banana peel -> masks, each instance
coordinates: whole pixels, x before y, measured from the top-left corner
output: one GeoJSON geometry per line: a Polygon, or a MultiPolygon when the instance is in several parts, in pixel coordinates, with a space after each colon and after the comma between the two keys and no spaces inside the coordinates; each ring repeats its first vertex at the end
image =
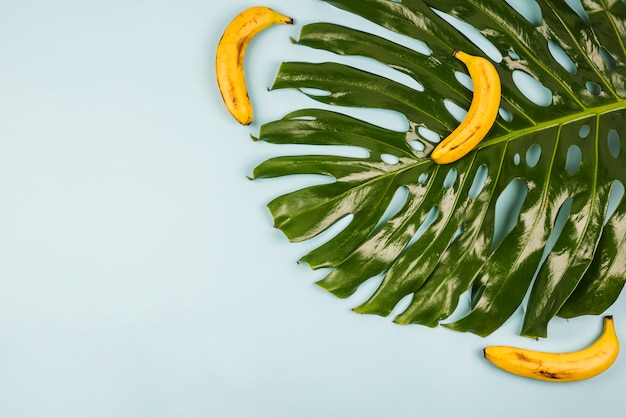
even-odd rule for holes
{"type": "Polygon", "coordinates": [[[555,353],[536,351],[508,346],[489,346],[484,348],[484,357],[498,367],[512,374],[539,380],[557,382],[569,382],[589,379],[606,371],[615,361],[619,353],[620,345],[614,326],[613,316],[604,316],[603,321],[603,329],[599,337],[591,344],[580,350],[567,353],[555,353]]]}
{"type": "Polygon", "coordinates": [[[293,24],[293,19],[277,12],[270,8],[262,6],[256,6],[247,9],[238,14],[227,26],[218,44],[216,55],[216,76],[219,89],[225,105],[230,114],[242,125],[249,125],[253,120],[253,111],[246,84],[244,70],[244,59],[247,48],[251,40],[259,33],[265,29],[277,24],[293,24]]]}
{"type": "Polygon", "coordinates": [[[452,55],[465,64],[468,69],[474,88],[472,100],[466,116],[454,131],[435,147],[430,156],[433,161],[439,164],[447,164],[458,160],[475,148],[491,129],[498,115],[501,97],[501,88],[500,79],[497,71],[491,62],[485,58],[468,54],[462,51],[457,50],[452,55]]]}

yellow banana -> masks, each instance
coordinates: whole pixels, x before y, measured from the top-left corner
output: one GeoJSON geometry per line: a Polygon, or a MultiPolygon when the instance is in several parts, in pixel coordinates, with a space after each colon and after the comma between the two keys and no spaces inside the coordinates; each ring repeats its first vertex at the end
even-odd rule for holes
{"type": "Polygon", "coordinates": [[[246,9],[234,18],[226,28],[218,44],[216,55],[216,75],[219,89],[227,109],[238,122],[244,125],[250,124],[253,119],[253,113],[244,76],[244,56],[248,45],[252,38],[264,29],[276,24],[293,24],[293,19],[283,15],[267,7],[258,6],[246,9]]]}
{"type": "Polygon", "coordinates": [[[458,50],[452,55],[467,66],[474,87],[472,101],[466,116],[459,126],[436,147],[431,154],[431,159],[438,164],[446,164],[456,161],[472,150],[487,134],[493,125],[498,114],[501,94],[500,78],[495,68],[490,61],[484,58],[467,54],[458,50]]]}
{"type": "Polygon", "coordinates": [[[618,355],[620,345],[615,330],[612,316],[605,316],[603,322],[603,330],[600,336],[589,346],[581,350],[568,353],[551,353],[534,351],[506,346],[489,346],[484,349],[484,357],[500,368],[514,374],[540,380],[566,382],[587,379],[595,376],[607,370],[614,362],[618,355]]]}

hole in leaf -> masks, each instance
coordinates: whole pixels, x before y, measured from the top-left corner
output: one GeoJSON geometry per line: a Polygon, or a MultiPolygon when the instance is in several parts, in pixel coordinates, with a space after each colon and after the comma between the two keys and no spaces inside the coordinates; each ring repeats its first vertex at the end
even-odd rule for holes
{"type": "Polygon", "coordinates": [[[471,309],[474,309],[480,299],[486,288],[486,285],[482,284],[478,285],[477,283],[475,286],[472,286],[471,290],[470,305],[471,309]]]}
{"type": "Polygon", "coordinates": [[[580,0],[566,0],[566,2],[570,7],[587,25],[591,25],[589,18],[580,0]]]}
{"type": "Polygon", "coordinates": [[[511,122],[513,119],[513,117],[511,113],[505,109],[503,108],[499,108],[499,115],[507,122],[511,122]]]}
{"type": "Polygon", "coordinates": [[[387,30],[388,35],[386,37],[390,40],[395,41],[395,42],[423,55],[428,56],[432,56],[432,51],[428,45],[428,44],[418,39],[405,35],[394,32],[390,30],[387,30]]]}
{"type": "Polygon", "coordinates": [[[520,59],[520,57],[516,52],[512,50],[508,50],[507,52],[509,56],[511,59],[516,61],[520,59]]]}
{"type": "Polygon", "coordinates": [[[615,129],[611,129],[608,133],[607,138],[607,143],[609,150],[610,155],[615,158],[619,156],[621,149],[621,139],[619,133],[615,129]]]}
{"type": "Polygon", "coordinates": [[[492,251],[500,244],[506,235],[512,231],[516,224],[523,204],[526,198],[528,192],[528,188],[525,182],[520,179],[513,179],[506,187],[496,201],[495,212],[495,222],[494,233],[491,250],[492,251]]]}
{"type": "Polygon", "coordinates": [[[441,139],[440,135],[426,127],[422,126],[418,127],[418,133],[425,139],[431,142],[436,143],[440,142],[442,140],[441,139]]]}
{"type": "Polygon", "coordinates": [[[552,40],[549,40],[548,43],[549,50],[554,59],[567,71],[572,74],[577,74],[577,69],[576,65],[562,47],[552,40]]]}
{"type": "Polygon", "coordinates": [[[539,6],[535,0],[505,0],[512,8],[526,19],[530,23],[536,26],[540,26],[542,22],[542,17],[541,10],[539,6]]]}
{"type": "Polygon", "coordinates": [[[490,58],[496,62],[502,62],[502,55],[494,44],[490,41],[479,31],[474,27],[466,22],[454,16],[448,14],[436,9],[432,8],[432,10],[448,23],[454,27],[472,42],[490,58]]]}
{"type": "Polygon", "coordinates": [[[405,186],[400,186],[396,191],[389,204],[376,226],[375,229],[376,230],[399,212],[403,208],[406,203],[408,199],[409,193],[409,189],[405,186]]]}
{"type": "Polygon", "coordinates": [[[458,122],[462,122],[466,116],[467,114],[467,110],[463,108],[456,103],[449,99],[445,99],[444,101],[444,105],[446,109],[458,122]]]}
{"type": "Polygon", "coordinates": [[[479,166],[476,172],[471,186],[468,192],[468,196],[472,199],[475,199],[482,191],[485,185],[487,179],[488,171],[487,165],[483,164],[479,166]]]}
{"type": "Polygon", "coordinates": [[[618,205],[622,199],[625,193],[625,188],[622,182],[618,180],[614,180],[611,186],[607,208],[607,210],[604,221],[603,226],[607,223],[613,215],[618,205]]]}
{"type": "Polygon", "coordinates": [[[429,178],[429,174],[425,172],[421,174],[418,179],[418,184],[424,184],[427,180],[429,178]]]}
{"type": "Polygon", "coordinates": [[[589,81],[587,82],[586,83],[586,87],[589,92],[593,95],[596,96],[600,95],[601,91],[601,86],[597,83],[589,81]]]}
{"type": "Polygon", "coordinates": [[[437,206],[433,206],[422,223],[417,230],[405,248],[405,251],[413,245],[437,219],[439,215],[439,209],[437,206]]]}
{"type": "Polygon", "coordinates": [[[600,53],[605,63],[609,69],[613,71],[617,69],[618,66],[614,58],[609,52],[606,48],[602,47],[600,49],[600,53]]]}
{"type": "Polygon", "coordinates": [[[512,76],[514,82],[520,91],[532,102],[540,106],[547,106],[551,104],[552,100],[552,92],[540,82],[529,74],[521,70],[514,70],[512,76]]]}
{"type": "Polygon", "coordinates": [[[568,149],[566,160],[566,169],[569,175],[574,175],[578,170],[580,166],[582,159],[582,152],[580,147],[576,145],[571,145],[568,149]]]}
{"type": "Polygon", "coordinates": [[[360,158],[364,159],[370,157],[370,153],[368,149],[362,147],[346,145],[319,145],[300,144],[294,145],[293,152],[294,155],[324,155],[354,158],[360,158]]]}
{"type": "Polygon", "coordinates": [[[309,121],[313,121],[317,120],[317,117],[313,116],[301,115],[303,116],[297,116],[289,118],[289,120],[298,120],[309,121]]]}
{"type": "Polygon", "coordinates": [[[394,69],[376,60],[362,57],[348,57],[355,61],[354,66],[358,66],[363,70],[384,76],[384,77],[397,82],[422,93],[425,89],[424,85],[415,78],[400,71],[394,69]]]}
{"type": "Polygon", "coordinates": [[[415,150],[419,152],[421,152],[425,150],[425,146],[421,141],[417,140],[413,140],[410,142],[410,146],[415,150]]]}
{"type": "Polygon", "coordinates": [[[561,234],[570,214],[573,201],[572,197],[568,197],[563,203],[559,209],[554,223],[553,228],[546,242],[540,263],[540,266],[544,262],[550,252],[553,248],[558,239],[561,234]]]}
{"type": "Polygon", "coordinates": [[[455,77],[459,83],[469,90],[473,92],[473,82],[470,76],[466,73],[458,71],[455,71],[455,77]]]}
{"type": "Polygon", "coordinates": [[[333,93],[332,92],[322,89],[303,87],[302,87],[298,89],[303,93],[310,96],[329,96],[333,93]]]}
{"type": "Polygon", "coordinates": [[[451,240],[451,243],[455,242],[464,232],[465,230],[465,226],[466,222],[464,220],[455,232],[451,240]]]}
{"type": "Polygon", "coordinates": [[[444,188],[448,189],[452,187],[454,184],[457,178],[457,171],[455,168],[451,168],[453,169],[450,169],[445,178],[443,184],[444,188]]]}
{"type": "Polygon", "coordinates": [[[591,131],[591,126],[586,124],[587,125],[584,125],[580,128],[579,133],[580,138],[587,138],[591,131]]]}
{"type": "Polygon", "coordinates": [[[388,164],[393,165],[397,164],[399,162],[399,158],[396,156],[391,154],[387,154],[385,153],[380,155],[381,159],[381,160],[388,164]]]}
{"type": "Polygon", "coordinates": [[[622,118],[622,114],[620,113],[618,113],[614,115],[613,117],[614,121],[615,119],[616,121],[621,119],[622,118]]]}
{"type": "Polygon", "coordinates": [[[520,164],[521,160],[520,154],[518,153],[516,153],[513,158],[514,163],[516,166],[520,164]]]}
{"type": "Polygon", "coordinates": [[[535,167],[539,161],[541,154],[541,146],[537,144],[534,144],[527,150],[526,155],[526,161],[527,165],[531,168],[535,167]]]}

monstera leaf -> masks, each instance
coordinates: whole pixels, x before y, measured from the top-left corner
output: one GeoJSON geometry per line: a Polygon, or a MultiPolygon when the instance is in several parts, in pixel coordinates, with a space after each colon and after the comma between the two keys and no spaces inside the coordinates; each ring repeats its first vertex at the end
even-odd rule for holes
{"type": "Polygon", "coordinates": [[[347,216],[351,220],[339,233],[301,258],[314,269],[329,268],[329,274],[317,283],[340,298],[348,297],[370,278],[382,277],[379,287],[354,311],[387,316],[406,295],[412,295],[409,305],[393,319],[395,323],[446,327],[485,336],[497,329],[522,305],[524,313],[521,335],[545,338],[549,321],[557,315],[565,318],[604,312],[620,295],[626,275],[626,201],[622,199],[626,177],[626,162],[619,141],[626,137],[626,2],[619,0],[583,0],[584,9],[576,9],[563,0],[537,0],[541,19],[533,22],[503,0],[448,0],[439,2],[418,0],[328,0],[331,5],[364,18],[398,34],[424,42],[430,51],[418,51],[386,37],[330,23],[304,25],[296,44],[330,52],[329,56],[360,56],[374,60],[415,79],[421,88],[332,60],[320,63],[286,62],[281,65],[273,89],[296,88],[322,104],[318,109],[303,109],[261,126],[259,140],[277,144],[343,145],[367,150],[368,157],[315,155],[281,156],[269,159],[254,168],[254,179],[301,174],[321,174],[334,179],[278,197],[268,204],[276,226],[293,242],[312,238],[347,216]],[[464,66],[451,57],[456,48],[474,55],[486,55],[480,47],[449,22],[456,17],[476,28],[503,56],[494,60],[502,85],[501,113],[491,131],[476,149],[452,165],[436,165],[428,156],[438,138],[443,138],[460,123],[450,108],[468,108],[472,95],[464,66]],[[408,129],[402,133],[347,114],[350,107],[386,109],[402,113],[408,121],[408,129]],[[543,103],[518,86],[525,77],[540,83],[549,100],[543,103]],[[448,321],[465,293],[471,296],[471,309],[458,320],[448,321]],[[495,227],[507,215],[515,221],[507,227],[495,227]]]}

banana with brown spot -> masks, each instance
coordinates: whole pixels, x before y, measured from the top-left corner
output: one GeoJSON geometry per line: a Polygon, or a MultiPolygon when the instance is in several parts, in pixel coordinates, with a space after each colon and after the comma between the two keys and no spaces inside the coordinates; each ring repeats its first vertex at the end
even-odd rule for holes
{"type": "Polygon", "coordinates": [[[590,345],[581,350],[567,353],[555,353],[536,351],[507,346],[489,346],[484,349],[484,357],[503,370],[518,375],[534,379],[557,382],[566,382],[577,381],[592,378],[607,370],[615,361],[618,355],[620,344],[616,333],[612,316],[605,316],[603,320],[603,329],[600,336],[590,345]]]}
{"type": "Polygon", "coordinates": [[[249,43],[260,31],[277,24],[293,24],[293,19],[264,6],[256,6],[244,10],[231,21],[225,30],[219,42],[216,53],[216,75],[219,89],[227,109],[236,120],[243,125],[249,125],[253,119],[253,112],[244,75],[244,57],[249,43]]]}

